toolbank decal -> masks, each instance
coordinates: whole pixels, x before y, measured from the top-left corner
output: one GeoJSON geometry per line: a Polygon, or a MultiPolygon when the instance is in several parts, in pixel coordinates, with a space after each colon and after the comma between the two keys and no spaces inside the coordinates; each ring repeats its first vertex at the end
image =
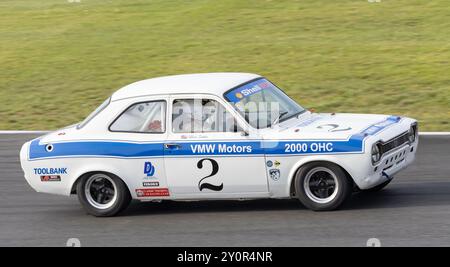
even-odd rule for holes
{"type": "Polygon", "coordinates": [[[68,174],[67,169],[66,167],[62,168],[35,168],[33,169],[35,174],[38,175],[57,175],[68,174]]]}
{"type": "Polygon", "coordinates": [[[252,82],[235,89],[231,91],[226,94],[226,98],[231,102],[236,103],[240,102],[243,99],[261,91],[273,85],[265,79],[259,79],[259,80],[252,82]]]}

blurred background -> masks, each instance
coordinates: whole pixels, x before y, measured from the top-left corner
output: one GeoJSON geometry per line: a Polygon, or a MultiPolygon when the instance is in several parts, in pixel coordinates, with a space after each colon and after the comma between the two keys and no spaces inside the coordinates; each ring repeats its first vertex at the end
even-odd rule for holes
{"type": "Polygon", "coordinates": [[[88,0],[0,0],[0,130],[50,130],[80,121],[114,91],[134,81],[171,74],[232,71],[257,73],[263,75],[283,89],[304,107],[313,108],[318,112],[382,113],[410,116],[419,119],[421,131],[450,131],[450,4],[448,0],[300,0],[296,1],[270,0],[88,0]]]}

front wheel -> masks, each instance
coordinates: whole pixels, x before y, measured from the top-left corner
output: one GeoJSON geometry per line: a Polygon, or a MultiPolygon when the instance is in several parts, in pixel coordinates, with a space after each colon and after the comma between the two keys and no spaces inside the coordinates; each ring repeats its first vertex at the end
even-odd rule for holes
{"type": "Polygon", "coordinates": [[[113,216],[124,210],[129,204],[131,200],[131,196],[127,187],[123,181],[115,175],[104,173],[94,173],[84,177],[77,183],[77,193],[79,201],[87,212],[92,215],[99,217],[104,217],[113,216]]]}
{"type": "Polygon", "coordinates": [[[351,180],[341,168],[334,164],[326,162],[312,162],[300,168],[296,175],[295,183],[295,187],[297,195],[302,204],[308,208],[315,211],[324,211],[335,210],[351,195],[353,184],[351,180]]]}

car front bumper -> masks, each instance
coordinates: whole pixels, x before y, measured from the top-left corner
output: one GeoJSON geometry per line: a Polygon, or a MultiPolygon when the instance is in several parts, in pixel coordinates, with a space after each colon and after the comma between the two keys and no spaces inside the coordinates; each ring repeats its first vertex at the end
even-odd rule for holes
{"type": "Polygon", "coordinates": [[[393,176],[410,165],[414,162],[417,149],[418,145],[418,138],[414,143],[410,144],[406,144],[388,153],[384,154],[380,160],[377,164],[373,166],[371,172],[367,176],[360,180],[358,185],[360,189],[364,190],[372,188],[389,180],[393,179],[393,176]]]}

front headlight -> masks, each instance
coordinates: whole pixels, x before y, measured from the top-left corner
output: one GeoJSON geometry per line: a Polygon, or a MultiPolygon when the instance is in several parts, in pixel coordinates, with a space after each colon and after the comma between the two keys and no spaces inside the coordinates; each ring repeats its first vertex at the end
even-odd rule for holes
{"type": "Polygon", "coordinates": [[[375,164],[380,161],[381,157],[381,152],[380,148],[379,143],[377,143],[372,146],[372,150],[371,155],[372,163],[375,164]]]}
{"type": "Polygon", "coordinates": [[[410,143],[414,143],[416,139],[418,133],[417,124],[412,124],[414,125],[411,125],[408,135],[408,139],[410,143]]]}

